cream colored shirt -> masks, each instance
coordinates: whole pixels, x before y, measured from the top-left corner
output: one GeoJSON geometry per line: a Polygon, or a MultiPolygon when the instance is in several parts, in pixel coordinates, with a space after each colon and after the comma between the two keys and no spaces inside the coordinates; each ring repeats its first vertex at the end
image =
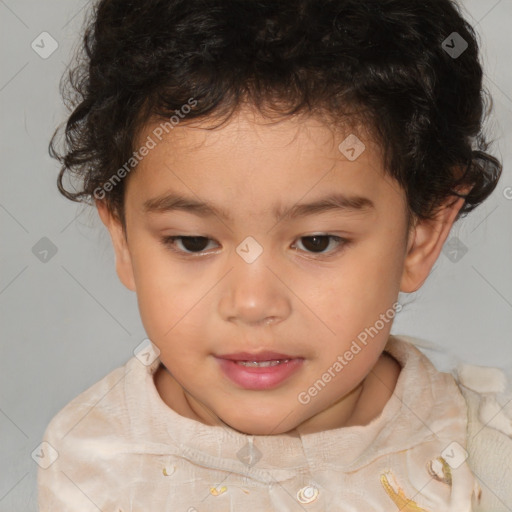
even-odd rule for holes
{"type": "Polygon", "coordinates": [[[480,487],[466,460],[467,424],[467,406],[456,382],[450,374],[438,372],[424,354],[400,336],[391,335],[385,349],[403,366],[395,390],[380,415],[367,425],[343,427],[322,432],[303,434],[298,427],[290,433],[271,436],[245,435],[226,426],[209,426],[178,414],[162,401],[152,378],[161,361],[157,359],[147,366],[135,356],[71,401],[51,420],[44,435],[41,456],[42,465],[38,470],[38,496],[40,512],[148,512],[152,511],[201,512],[329,511],[336,512],[466,512],[475,510],[480,487]]]}

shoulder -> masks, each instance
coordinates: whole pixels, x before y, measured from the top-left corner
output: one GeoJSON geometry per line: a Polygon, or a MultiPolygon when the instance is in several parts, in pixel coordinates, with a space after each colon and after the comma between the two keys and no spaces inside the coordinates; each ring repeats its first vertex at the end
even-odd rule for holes
{"type": "MultiPolygon", "coordinates": [[[[143,391],[133,384],[133,374],[145,371],[135,357],[131,357],[124,365],[114,369],[101,379],[79,394],[57,412],[47,425],[41,440],[42,454],[53,454],[53,460],[46,460],[46,464],[52,464],[52,471],[66,470],[72,468],[79,461],[85,465],[93,463],[98,457],[109,458],[119,451],[124,452],[132,440],[132,430],[131,419],[133,409],[140,401],[138,394],[143,391]]],[[[44,473],[51,474],[47,469],[44,473]]]]}
{"type": "Polygon", "coordinates": [[[97,424],[119,424],[119,420],[124,415],[118,414],[124,410],[125,400],[125,388],[122,383],[130,369],[130,360],[124,365],[115,369],[74,398],[55,414],[46,428],[45,437],[50,436],[55,440],[63,439],[73,434],[75,430],[82,431],[81,424],[86,423],[89,427],[89,432],[95,432],[90,429],[91,423],[97,424]]]}
{"type": "Polygon", "coordinates": [[[124,383],[129,372],[134,370],[132,357],[124,366],[115,369],[73,399],[54,416],[46,427],[42,440],[32,455],[39,467],[37,473],[38,505],[40,512],[59,510],[66,512],[78,509],[89,512],[97,509],[78,487],[88,485],[91,490],[103,482],[100,475],[109,469],[100,467],[99,456],[109,461],[114,453],[124,451],[128,442],[126,434],[129,430],[129,424],[126,405],[127,395],[124,383]]]}
{"type": "Polygon", "coordinates": [[[495,512],[505,512],[512,503],[512,467],[510,463],[512,459],[512,411],[510,407],[512,396],[507,396],[507,390],[510,386],[510,381],[502,370],[496,368],[475,366],[465,364],[459,366],[457,373],[457,383],[466,401],[468,413],[467,440],[468,461],[481,486],[482,492],[479,510],[486,512],[491,510],[495,512]]]}

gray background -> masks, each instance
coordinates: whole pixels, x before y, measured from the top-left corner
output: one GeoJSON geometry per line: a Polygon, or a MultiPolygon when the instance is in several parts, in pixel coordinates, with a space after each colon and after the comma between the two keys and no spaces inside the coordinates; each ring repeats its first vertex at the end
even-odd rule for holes
{"type": "MultiPolygon", "coordinates": [[[[110,240],[95,211],[68,201],[58,193],[55,182],[59,167],[46,151],[52,132],[65,118],[65,110],[58,92],[59,80],[78,41],[78,33],[90,3],[82,0],[0,0],[1,74],[0,80],[2,179],[0,194],[1,248],[0,301],[2,319],[0,389],[1,474],[0,485],[0,511],[36,511],[36,463],[30,458],[51,418],[74,397],[131,357],[134,349],[146,336],[138,314],[136,297],[118,282],[110,240]],[[45,30],[59,43],[56,51],[46,59],[41,58],[30,45],[45,30]],[[58,250],[43,263],[32,250],[46,236],[58,250]]],[[[414,294],[399,296],[409,304],[397,318],[391,332],[420,338],[446,350],[442,354],[426,350],[441,370],[459,360],[512,369],[512,189],[506,198],[505,188],[512,187],[511,161],[512,105],[512,69],[506,57],[511,45],[512,0],[472,0],[463,2],[463,11],[479,32],[485,68],[485,84],[494,98],[494,112],[487,125],[487,133],[498,142],[491,151],[504,161],[504,175],[496,191],[482,206],[454,226],[451,236],[459,239],[468,249],[456,263],[442,253],[424,287],[414,294]]]]}

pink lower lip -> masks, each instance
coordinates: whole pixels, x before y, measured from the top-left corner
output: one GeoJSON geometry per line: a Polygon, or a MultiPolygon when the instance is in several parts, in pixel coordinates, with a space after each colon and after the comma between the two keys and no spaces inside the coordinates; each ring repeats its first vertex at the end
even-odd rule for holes
{"type": "Polygon", "coordinates": [[[238,364],[232,360],[216,358],[219,363],[221,369],[226,376],[235,383],[246,389],[257,390],[270,389],[277,386],[299,369],[303,361],[301,358],[295,359],[291,359],[287,362],[273,366],[265,367],[246,367],[238,364]]]}

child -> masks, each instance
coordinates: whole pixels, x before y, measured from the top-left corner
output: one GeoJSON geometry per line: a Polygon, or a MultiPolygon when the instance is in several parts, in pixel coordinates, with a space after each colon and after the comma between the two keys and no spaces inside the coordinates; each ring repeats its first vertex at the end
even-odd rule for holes
{"type": "MultiPolygon", "coordinates": [[[[114,244],[118,277],[136,296],[148,339],[135,356],[72,401],[52,419],[43,438],[54,462],[38,472],[40,511],[362,511],[511,511],[509,455],[512,442],[504,430],[481,423],[477,408],[481,395],[480,370],[493,398],[503,387],[495,373],[464,366],[467,387],[436,368],[405,336],[390,335],[394,317],[402,307],[397,294],[417,291],[427,278],[455,221],[486,199],[497,185],[502,164],[486,151],[488,145],[482,135],[483,109],[482,73],[475,34],[451,0],[101,0],[84,37],[86,57],[69,77],[77,92],[75,108],[66,125],[66,151],[59,154],[51,141],[51,154],[62,162],[58,189],[71,200],[93,200],[114,244]],[[66,171],[83,179],[78,192],[68,192],[61,182],[66,171]]],[[[508,420],[499,404],[495,413],[504,426],[508,420]]]]}

